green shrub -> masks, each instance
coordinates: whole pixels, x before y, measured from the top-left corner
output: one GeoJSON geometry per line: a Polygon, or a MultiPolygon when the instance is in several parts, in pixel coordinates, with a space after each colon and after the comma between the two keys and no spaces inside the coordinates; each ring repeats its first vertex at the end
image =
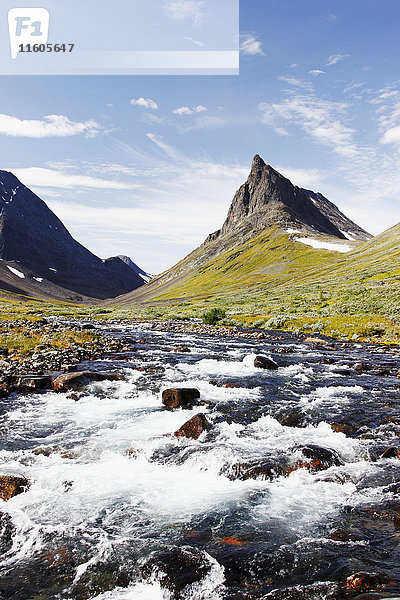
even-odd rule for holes
{"type": "Polygon", "coordinates": [[[202,318],[204,324],[213,325],[214,325],[220,321],[225,317],[226,311],[222,309],[218,308],[214,308],[209,311],[205,313],[203,313],[202,318]]]}

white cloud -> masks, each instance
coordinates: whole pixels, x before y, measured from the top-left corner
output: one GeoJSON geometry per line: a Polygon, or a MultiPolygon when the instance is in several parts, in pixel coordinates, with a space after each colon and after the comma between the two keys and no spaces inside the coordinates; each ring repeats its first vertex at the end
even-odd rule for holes
{"type": "Polygon", "coordinates": [[[75,188],[79,188],[122,190],[135,189],[140,186],[110,180],[106,180],[85,175],[75,175],[68,172],[52,169],[37,167],[24,168],[10,169],[17,178],[25,185],[29,187],[48,188],[62,188],[66,189],[75,188]]]}
{"type": "Polygon", "coordinates": [[[263,114],[262,118],[263,122],[273,127],[279,133],[283,132],[287,134],[287,125],[299,126],[317,142],[334,150],[334,152],[344,157],[354,156],[356,148],[353,138],[354,130],[346,126],[343,122],[347,104],[317,98],[311,91],[310,93],[296,96],[291,96],[280,103],[261,103],[258,108],[263,114]]]}
{"type": "Polygon", "coordinates": [[[263,51],[261,42],[257,40],[255,36],[250,34],[242,34],[241,37],[240,50],[243,54],[252,56],[257,54],[261,55],[265,55],[263,51]]]}
{"type": "Polygon", "coordinates": [[[191,115],[196,114],[207,111],[207,108],[201,105],[199,105],[192,108],[191,108],[184,106],[178,108],[173,110],[173,114],[176,114],[181,116],[184,115],[191,115]]]}
{"type": "Polygon", "coordinates": [[[306,169],[293,168],[281,166],[276,166],[275,169],[290,180],[294,184],[306,188],[311,188],[315,191],[315,186],[317,186],[322,182],[326,175],[322,173],[319,170],[314,168],[306,169]]]}
{"type": "Polygon", "coordinates": [[[141,98],[135,99],[131,99],[130,102],[131,105],[142,107],[148,109],[156,110],[158,109],[158,105],[157,104],[154,100],[150,99],[146,99],[142,97],[141,98]]]}
{"type": "Polygon", "coordinates": [[[318,69],[312,69],[314,70],[310,70],[308,73],[314,76],[318,76],[325,73],[325,71],[318,69]]]}
{"type": "Polygon", "coordinates": [[[388,129],[384,134],[380,140],[382,144],[387,144],[391,143],[400,144],[400,125],[398,125],[398,126],[388,129]]]}
{"type": "Polygon", "coordinates": [[[67,137],[81,134],[85,134],[88,137],[92,137],[98,134],[102,128],[97,122],[90,120],[83,122],[73,122],[68,117],[61,115],[50,115],[46,116],[41,120],[36,120],[20,119],[16,117],[4,114],[0,114],[0,134],[16,137],[43,138],[52,137],[67,137]]]}
{"type": "Polygon", "coordinates": [[[205,19],[205,15],[201,12],[201,8],[204,4],[204,0],[175,0],[167,3],[164,7],[168,15],[172,20],[179,21],[183,21],[189,19],[193,22],[194,25],[200,25],[205,19]]]}
{"type": "Polygon", "coordinates": [[[334,54],[329,57],[326,66],[331,66],[336,64],[341,61],[345,58],[349,56],[348,54],[334,54]]]}
{"type": "Polygon", "coordinates": [[[185,39],[192,42],[194,44],[201,47],[204,47],[205,44],[188,36],[184,36],[184,40],[185,39]]]}

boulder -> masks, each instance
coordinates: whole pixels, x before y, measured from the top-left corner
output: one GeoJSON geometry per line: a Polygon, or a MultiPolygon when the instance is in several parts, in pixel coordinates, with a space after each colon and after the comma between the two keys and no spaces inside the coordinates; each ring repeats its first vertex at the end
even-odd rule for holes
{"type": "Polygon", "coordinates": [[[259,461],[253,461],[233,464],[222,468],[220,473],[231,480],[242,480],[242,481],[250,479],[267,480],[271,481],[281,475],[285,474],[285,469],[283,466],[268,460],[263,460],[259,461]]]}
{"type": "Polygon", "coordinates": [[[278,369],[278,365],[276,362],[269,358],[264,356],[258,355],[254,360],[254,365],[255,367],[264,369],[273,370],[278,369]]]}
{"type": "Polygon", "coordinates": [[[208,421],[204,415],[201,413],[194,416],[189,420],[180,428],[173,434],[177,437],[185,437],[197,440],[202,433],[211,427],[210,423],[208,421]]]}
{"type": "Polygon", "coordinates": [[[200,397],[200,390],[193,388],[175,388],[173,389],[167,389],[162,392],[162,402],[166,407],[171,408],[177,408],[182,406],[186,407],[189,405],[193,405],[195,400],[200,397]]]}
{"type": "Polygon", "coordinates": [[[190,353],[191,351],[188,347],[184,346],[180,347],[178,347],[174,349],[174,352],[177,353],[190,353]]]}
{"type": "Polygon", "coordinates": [[[0,498],[6,501],[13,497],[22,493],[26,491],[30,486],[29,481],[25,477],[21,477],[2,475],[4,476],[0,476],[0,498]]]}
{"type": "Polygon", "coordinates": [[[369,572],[358,572],[346,578],[346,589],[351,590],[363,591],[374,590],[378,589],[386,585],[390,582],[390,578],[385,574],[381,573],[369,572]]]}
{"type": "Polygon", "coordinates": [[[171,598],[176,599],[183,598],[182,593],[185,587],[202,580],[209,572],[212,565],[206,558],[203,553],[195,548],[187,546],[182,546],[157,555],[150,559],[144,566],[142,570],[143,574],[146,578],[156,577],[160,582],[171,594],[171,598]]]}
{"type": "Polygon", "coordinates": [[[306,468],[312,472],[316,472],[324,470],[334,466],[340,466],[344,464],[340,458],[336,451],[324,448],[314,445],[310,445],[302,447],[296,447],[291,450],[301,450],[301,452],[306,459],[298,461],[289,471],[293,471],[302,468],[306,468]]]}
{"type": "Polygon", "coordinates": [[[52,387],[54,391],[63,392],[71,390],[78,390],[95,381],[102,381],[106,380],[113,381],[123,380],[124,379],[122,375],[117,373],[109,372],[83,371],[72,373],[66,373],[59,376],[53,380],[52,387]]]}
{"type": "Polygon", "coordinates": [[[34,392],[42,390],[49,389],[52,387],[52,377],[48,375],[23,375],[16,378],[15,384],[13,386],[13,390],[20,392],[34,392]]]}

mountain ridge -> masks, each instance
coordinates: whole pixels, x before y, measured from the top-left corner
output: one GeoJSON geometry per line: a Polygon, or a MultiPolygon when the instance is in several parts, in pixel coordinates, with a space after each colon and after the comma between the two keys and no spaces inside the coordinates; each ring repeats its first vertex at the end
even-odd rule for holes
{"type": "MultiPolygon", "coordinates": [[[[21,274],[26,269],[25,279],[30,278],[28,294],[32,292],[32,285],[40,298],[43,281],[50,282],[49,288],[63,299],[84,297],[102,299],[114,297],[132,290],[143,284],[143,280],[121,260],[114,257],[110,259],[103,260],[93,254],[73,238],[59,218],[51,211],[44,201],[23,184],[10,172],[0,170],[0,260],[20,264],[21,274]]],[[[16,276],[20,281],[16,280],[17,287],[24,287],[23,277],[16,276]]]]}

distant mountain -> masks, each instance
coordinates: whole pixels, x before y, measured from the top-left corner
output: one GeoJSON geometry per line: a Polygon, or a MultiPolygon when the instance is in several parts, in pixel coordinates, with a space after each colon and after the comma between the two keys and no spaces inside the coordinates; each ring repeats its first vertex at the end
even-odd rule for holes
{"type": "Polygon", "coordinates": [[[25,293],[39,297],[79,300],[85,297],[101,299],[111,298],[130,291],[143,285],[143,278],[117,257],[105,260],[98,258],[74,239],[63,224],[41,199],[25,186],[10,172],[0,171],[0,257],[1,261],[0,278],[0,288],[18,290],[18,293],[25,293]]]}
{"type": "Polygon", "coordinates": [[[153,276],[146,272],[133,262],[130,257],[123,255],[119,255],[115,258],[117,258],[121,260],[131,268],[136,273],[143,279],[144,283],[146,283],[150,281],[153,276]]]}
{"type": "Polygon", "coordinates": [[[275,277],[296,276],[311,265],[318,267],[332,262],[339,252],[347,252],[363,241],[371,239],[371,235],[349,219],[332,203],[321,194],[295,186],[286,178],[264,162],[260,155],[255,155],[248,178],[235,194],[222,228],[209,235],[203,244],[172,268],[153,279],[145,288],[137,290],[116,300],[125,303],[148,301],[154,299],[170,300],[245,289],[265,285],[275,277]]]}

